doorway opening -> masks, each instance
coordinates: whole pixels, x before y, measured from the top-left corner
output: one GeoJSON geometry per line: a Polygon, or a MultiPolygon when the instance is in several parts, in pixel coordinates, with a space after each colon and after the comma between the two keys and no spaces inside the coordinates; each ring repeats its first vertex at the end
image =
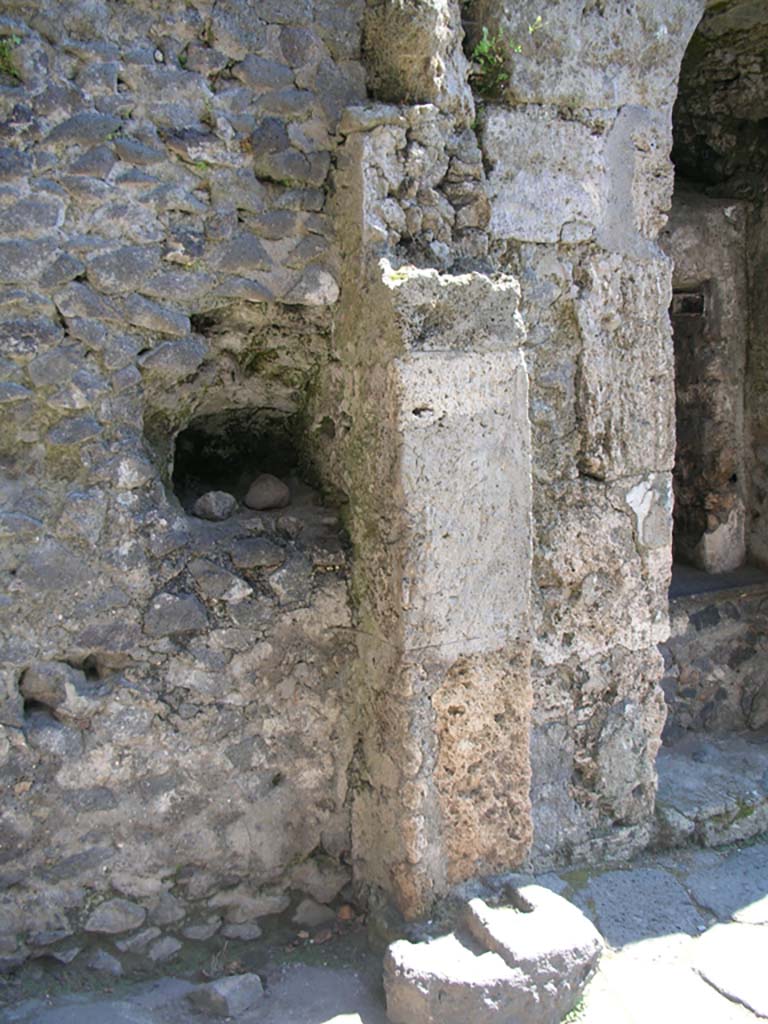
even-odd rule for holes
{"type": "Polygon", "coordinates": [[[674,262],[671,319],[675,347],[676,415],[675,509],[669,639],[660,647],[666,666],[662,683],[669,713],[657,762],[659,781],[657,808],[661,841],[675,846],[693,840],[705,845],[749,838],[768,824],[768,796],[763,783],[768,767],[768,378],[768,9],[763,5],[739,0],[707,10],[684,57],[673,118],[675,186],[671,215],[661,243],[674,262]]]}

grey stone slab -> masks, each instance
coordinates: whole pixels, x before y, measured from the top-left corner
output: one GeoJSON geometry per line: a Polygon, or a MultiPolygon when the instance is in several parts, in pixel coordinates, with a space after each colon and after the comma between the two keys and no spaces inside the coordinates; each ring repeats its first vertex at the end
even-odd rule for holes
{"type": "Polygon", "coordinates": [[[683,876],[684,884],[699,905],[710,910],[721,919],[731,918],[747,923],[759,923],[768,924],[768,846],[762,844],[733,852],[713,866],[696,869],[683,876]]]}
{"type": "Polygon", "coordinates": [[[679,933],[696,935],[706,926],[706,920],[690,899],[682,885],[670,873],[654,868],[643,867],[625,870],[610,871],[593,876],[574,896],[574,902],[590,916],[608,943],[617,948],[652,937],[679,933]]]}
{"type": "Polygon", "coordinates": [[[768,746],[754,741],[754,737],[733,735],[724,738],[689,735],[673,745],[663,747],[657,758],[658,778],[657,815],[661,824],[661,840],[670,845],[679,845],[692,838],[706,846],[750,838],[768,829],[768,793],[765,782],[768,765],[768,746]]]}
{"type": "Polygon", "coordinates": [[[659,963],[651,965],[604,960],[599,973],[586,989],[582,1011],[575,1018],[576,1024],[682,1024],[690,1021],[699,1024],[755,1024],[756,1019],[750,1011],[720,994],[687,966],[659,963]]]}

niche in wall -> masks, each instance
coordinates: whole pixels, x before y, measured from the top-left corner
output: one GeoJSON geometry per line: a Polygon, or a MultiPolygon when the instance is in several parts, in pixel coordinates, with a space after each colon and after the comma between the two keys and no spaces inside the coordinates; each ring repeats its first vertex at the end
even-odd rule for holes
{"type": "Polygon", "coordinates": [[[283,479],[299,474],[302,461],[297,441],[298,433],[295,419],[272,410],[228,409],[196,417],[176,436],[174,448],[172,482],[174,491],[184,508],[189,510],[199,496],[210,490],[225,490],[241,501],[254,478],[261,473],[269,473],[283,479]]]}
{"type": "Polygon", "coordinates": [[[743,339],[732,339],[721,331],[718,288],[709,280],[699,285],[674,291],[670,312],[674,339],[676,394],[676,452],[674,472],[674,559],[711,573],[725,572],[741,566],[745,559],[745,506],[743,494],[743,444],[739,425],[743,419],[743,339]],[[740,359],[736,347],[742,342],[740,359]]]}

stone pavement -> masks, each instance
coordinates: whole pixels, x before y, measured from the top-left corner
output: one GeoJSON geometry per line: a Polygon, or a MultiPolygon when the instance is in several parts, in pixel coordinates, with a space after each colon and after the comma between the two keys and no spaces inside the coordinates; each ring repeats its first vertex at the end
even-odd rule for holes
{"type": "MultiPolygon", "coordinates": [[[[566,1020],[580,1024],[752,1024],[768,1018],[768,835],[752,842],[717,850],[687,849],[642,857],[627,867],[542,875],[536,880],[572,900],[594,921],[609,947],[581,1005],[566,1020]]],[[[266,993],[254,1007],[229,1019],[236,1024],[386,1024],[381,983],[381,954],[367,949],[362,935],[358,948],[347,948],[344,959],[334,955],[331,942],[322,948],[325,961],[274,966],[266,971],[266,993]]],[[[195,1013],[184,998],[192,983],[167,977],[136,988],[121,987],[119,992],[68,996],[51,991],[0,1011],[1,1024],[199,1024],[203,1020],[223,1019],[195,1013]]]]}
{"type": "Polygon", "coordinates": [[[587,989],[581,1011],[572,1018],[582,1024],[680,1024],[691,1020],[704,1024],[745,1024],[768,1018],[768,840],[764,837],[750,845],[716,850],[688,849],[640,859],[627,869],[547,877],[546,882],[580,906],[596,924],[609,946],[597,975],[587,989]]]}

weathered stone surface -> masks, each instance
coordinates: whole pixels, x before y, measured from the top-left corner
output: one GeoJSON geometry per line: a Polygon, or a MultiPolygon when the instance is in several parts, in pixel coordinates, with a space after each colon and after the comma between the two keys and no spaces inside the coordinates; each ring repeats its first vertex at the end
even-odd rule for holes
{"type": "Polygon", "coordinates": [[[193,595],[177,595],[163,593],[156,596],[148,607],[144,617],[144,631],[150,636],[168,636],[200,631],[207,626],[207,617],[204,609],[193,595]]]}
{"type": "MultiPolygon", "coordinates": [[[[669,116],[681,57],[704,1],[644,0],[633,7],[554,0],[533,33],[531,4],[295,2],[148,5],[12,2],[15,79],[3,81],[0,165],[0,393],[3,403],[0,559],[4,573],[0,760],[9,777],[2,839],[6,898],[35,936],[60,929],[27,910],[27,897],[56,907],[66,891],[71,920],[85,920],[85,892],[96,902],[118,892],[151,908],[173,877],[183,903],[238,892],[218,922],[192,907],[189,927],[252,935],[264,883],[324,901],[348,879],[350,855],[360,895],[382,889],[413,917],[459,879],[520,863],[532,839],[537,862],[627,855],[650,839],[662,705],[657,644],[666,636],[675,423],[668,264],[655,245],[671,196],[669,116]],[[206,491],[243,495],[258,467],[308,466],[343,508],[350,547],[297,477],[288,520],[242,514],[213,524],[183,513],[206,491]],[[476,121],[465,54],[484,24],[510,40],[508,102],[488,103],[476,121]],[[80,666],[87,683],[38,691],[49,703],[18,689],[24,672],[39,663],[80,666]]],[[[724,189],[711,249],[723,239],[748,269],[749,337],[765,337],[764,87],[764,17],[710,8],[685,65],[675,161],[704,188],[724,189]]],[[[749,446],[730,487],[754,493],[755,508],[713,509],[716,544],[741,533],[760,557],[766,472],[764,352],[753,344],[743,412],[749,446]]],[[[707,664],[692,682],[713,725],[737,714],[754,730],[768,718],[760,638],[745,627],[743,643],[719,651],[739,691],[722,698],[707,664]]],[[[4,968],[38,947],[15,925],[4,968]]],[[[692,258],[686,286],[719,276],[692,258]]],[[[729,826],[760,819],[728,804],[729,826]]],[[[704,822],[676,811],[693,834],[704,822]]]]}
{"type": "Polygon", "coordinates": [[[87,145],[101,142],[118,129],[122,123],[120,118],[91,111],[83,111],[74,115],[55,127],[47,136],[47,142],[56,143],[87,145]]]}
{"type": "Polygon", "coordinates": [[[30,666],[24,673],[20,682],[20,692],[24,698],[54,708],[58,707],[66,702],[69,696],[82,688],[86,678],[83,673],[65,664],[56,662],[41,662],[30,666]]]}
{"type": "Polygon", "coordinates": [[[204,986],[199,986],[187,995],[188,1002],[199,1012],[203,1012],[220,1017],[230,1017],[247,1011],[257,1004],[263,997],[263,986],[257,974],[242,974],[219,979],[204,986]]]}
{"type": "Polygon", "coordinates": [[[89,932],[112,934],[119,934],[140,927],[144,922],[146,915],[146,910],[137,904],[120,898],[115,898],[100,904],[90,915],[84,925],[85,930],[89,932]]]}
{"type": "Polygon", "coordinates": [[[472,110],[472,97],[466,81],[467,65],[459,40],[461,15],[459,5],[451,0],[431,0],[424,4],[407,2],[397,6],[380,4],[366,8],[363,43],[366,54],[370,89],[377,99],[408,103],[434,103],[445,109],[466,115],[472,110]]]}
{"type": "Polygon", "coordinates": [[[575,906],[549,890],[533,885],[516,891],[514,906],[491,908],[478,898],[467,905],[466,920],[472,938],[457,932],[437,939],[416,944],[401,940],[390,945],[385,958],[384,977],[388,1017],[395,1024],[421,1024],[425,1022],[493,1021],[518,1020],[555,1024],[577,1003],[586,984],[596,968],[603,946],[599,933],[575,906]]]}
{"type": "Polygon", "coordinates": [[[762,972],[768,950],[768,930],[750,925],[715,925],[697,944],[694,959],[695,968],[712,986],[728,998],[742,1004],[760,1017],[768,1017],[768,1000],[762,972]]]}
{"type": "Polygon", "coordinates": [[[332,908],[323,905],[311,899],[303,899],[296,909],[292,918],[293,922],[299,926],[315,927],[335,920],[336,916],[335,912],[332,908]]]}
{"type": "Polygon", "coordinates": [[[233,564],[238,568],[249,569],[253,568],[266,569],[272,569],[281,565],[285,560],[285,551],[270,541],[260,538],[236,541],[230,549],[233,564]]]}
{"type": "Polygon", "coordinates": [[[190,376],[196,372],[208,353],[207,347],[202,339],[194,337],[172,342],[162,342],[139,359],[139,365],[146,375],[161,379],[166,386],[190,376]]]}
{"type": "Polygon", "coordinates": [[[538,1020],[534,1010],[536,999],[532,992],[523,989],[524,973],[508,967],[498,954],[487,952],[478,955],[451,933],[432,942],[415,945],[402,940],[393,944],[388,948],[384,964],[384,983],[387,1002],[387,1015],[392,1024],[463,1024],[470,1020],[479,1024],[492,1024],[500,1020],[538,1020]]]}
{"type": "Polygon", "coordinates": [[[238,504],[233,495],[223,491],[210,491],[200,497],[193,506],[193,514],[201,518],[216,521],[221,521],[230,517],[238,504]]]}
{"type": "Polygon", "coordinates": [[[166,936],[152,943],[149,947],[147,954],[150,960],[156,963],[164,962],[173,958],[182,948],[182,944],[179,940],[172,936],[166,936]]]}
{"type": "Polygon", "coordinates": [[[290,490],[287,484],[271,474],[260,474],[251,483],[244,499],[244,505],[255,510],[263,510],[286,507],[290,502],[290,490]]]}
{"type": "Polygon", "coordinates": [[[526,978],[526,985],[538,993],[537,1015],[545,1019],[560,1020],[578,1001],[585,985],[596,969],[603,947],[602,938],[593,924],[572,904],[558,895],[540,886],[524,886],[516,892],[520,903],[513,907],[491,908],[478,898],[468,903],[467,924],[474,937],[486,948],[499,954],[510,967],[522,970],[526,978]]]}
{"type": "Polygon", "coordinates": [[[98,950],[87,960],[87,967],[92,970],[109,974],[115,977],[120,977],[123,973],[123,967],[119,960],[105,950],[98,950]]]}

